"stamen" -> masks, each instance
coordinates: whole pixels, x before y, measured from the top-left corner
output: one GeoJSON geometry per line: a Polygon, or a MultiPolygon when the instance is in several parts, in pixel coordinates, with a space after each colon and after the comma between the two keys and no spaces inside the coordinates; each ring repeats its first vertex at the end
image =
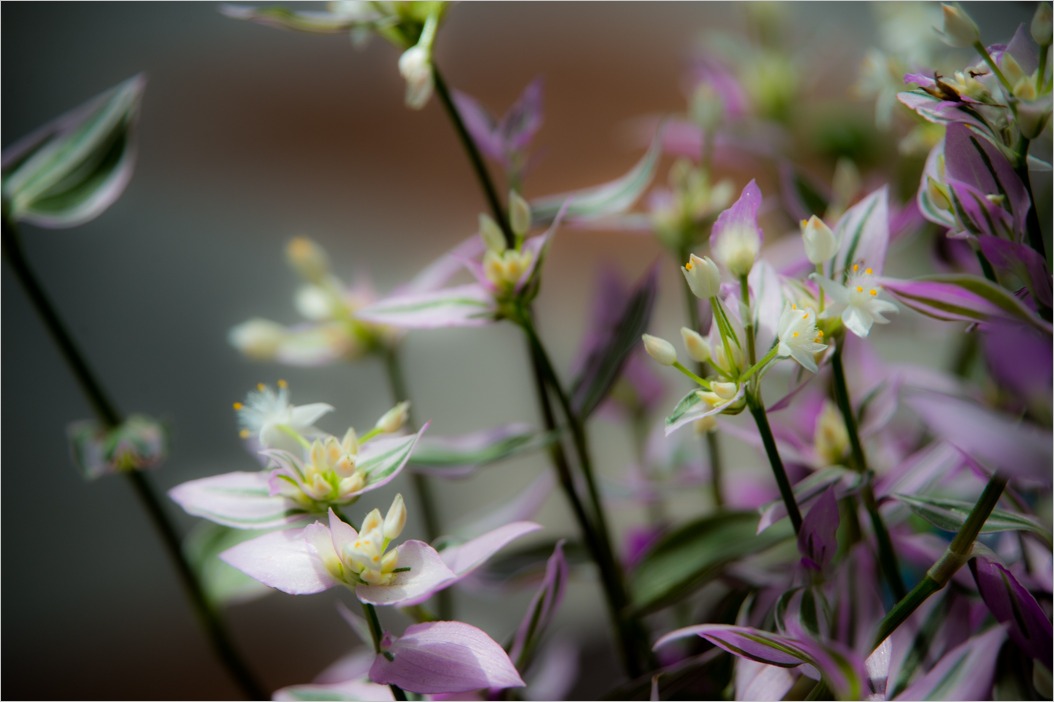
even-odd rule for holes
{"type": "Polygon", "coordinates": [[[863,292],[863,287],[861,286],[857,286],[855,290],[859,293],[863,292]]]}
{"type": "Polygon", "coordinates": [[[258,383],[257,386],[257,390],[261,392],[263,392],[266,388],[266,386],[262,383],[258,383]]]}
{"type": "Polygon", "coordinates": [[[865,269],[865,274],[868,275],[872,275],[873,271],[872,272],[872,268],[869,267],[865,269]]]}
{"type": "Polygon", "coordinates": [[[853,264],[852,268],[853,272],[858,272],[859,268],[859,265],[857,264],[853,264]]]}
{"type": "Polygon", "coordinates": [[[234,410],[239,411],[241,411],[244,407],[243,403],[239,402],[234,402],[233,405],[234,410]]]}
{"type": "Polygon", "coordinates": [[[279,379],[277,382],[278,387],[284,389],[288,387],[288,386],[287,382],[283,379],[279,379]]]}
{"type": "Polygon", "coordinates": [[[244,439],[248,439],[251,435],[251,432],[247,429],[240,429],[239,434],[240,438],[244,439]]]}
{"type": "Polygon", "coordinates": [[[685,269],[689,271],[691,271],[692,270],[694,265],[692,261],[690,259],[685,265],[685,269]]]}
{"type": "Polygon", "coordinates": [[[876,296],[877,294],[877,290],[875,289],[871,289],[869,292],[870,296],[876,296]]]}

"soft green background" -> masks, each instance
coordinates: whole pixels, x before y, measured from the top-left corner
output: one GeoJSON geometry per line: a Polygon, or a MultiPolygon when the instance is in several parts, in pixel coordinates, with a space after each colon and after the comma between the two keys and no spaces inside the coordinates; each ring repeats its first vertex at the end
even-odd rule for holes
{"type": "MultiPolygon", "coordinates": [[[[148,73],[135,178],[121,200],[98,220],[73,231],[24,230],[26,254],[93,365],[124,411],[142,411],[168,419],[173,429],[172,459],[152,479],[162,490],[195,477],[254,466],[239,444],[230,405],[257,382],[287,378],[298,402],[327,401],[339,408],[323,425],[337,434],[349,423],[368,426],[389,404],[379,364],[316,370],[250,364],[227,346],[227,329],[252,315],[292,322],[295,277],[283,260],[284,242],[294,234],[308,234],[326,246],[346,280],[367,272],[381,290],[389,289],[474,230],[482,203],[472,175],[438,104],[414,113],[404,107],[395,49],[379,40],[356,52],[344,37],[294,34],[227,19],[210,3],[3,3],[3,144],[139,71],[148,73]]],[[[90,413],[22,293],[4,267],[3,292],[3,664],[6,698],[229,698],[239,694],[212,658],[143,512],[120,478],[85,484],[70,466],[63,438],[65,425],[90,413]]],[[[438,59],[450,82],[502,112],[534,75],[545,75],[546,124],[537,142],[543,155],[528,182],[528,196],[572,189],[618,176],[634,163],[644,147],[626,121],[637,116],[681,110],[684,61],[701,30],[740,26],[743,7],[713,3],[464,3],[452,9],[438,41],[438,59]]],[[[405,353],[418,416],[432,420],[435,433],[466,431],[500,421],[536,421],[520,338],[512,328],[423,333],[409,337],[405,353]]],[[[542,330],[560,367],[567,369],[586,319],[597,264],[607,260],[635,278],[655,259],[664,265],[657,332],[672,337],[680,324],[680,275],[649,237],[562,230],[553,248],[539,305],[542,330]]],[[[328,595],[298,598],[276,595],[228,612],[238,641],[269,688],[308,681],[355,642],[328,595]]],[[[801,49],[830,56],[829,70],[856,70],[846,58],[868,35],[873,21],[866,4],[785,5],[787,23],[808,32],[801,49]]],[[[441,489],[443,517],[452,523],[529,483],[545,463],[527,460],[499,467],[472,483],[449,483],[441,489]]],[[[480,594],[469,620],[503,639],[530,593],[505,600],[480,594]]],[[[1033,11],[1030,3],[997,3],[969,8],[992,16],[985,40],[1004,38],[1033,11]]],[[[600,621],[593,584],[582,581],[565,608],[565,630],[588,634],[578,623],[600,621]]],[[[593,433],[605,476],[624,473],[626,438],[600,426],[593,433]]],[[[558,496],[541,515],[551,533],[572,533],[558,496]]]]}

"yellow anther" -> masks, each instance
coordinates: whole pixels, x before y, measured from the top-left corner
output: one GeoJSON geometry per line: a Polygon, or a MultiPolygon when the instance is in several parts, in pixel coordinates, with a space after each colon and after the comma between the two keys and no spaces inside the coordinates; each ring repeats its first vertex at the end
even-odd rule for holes
{"type": "Polygon", "coordinates": [[[802,319],[805,320],[809,318],[809,312],[807,311],[803,313],[802,319]]]}
{"type": "Polygon", "coordinates": [[[233,405],[234,410],[239,411],[241,411],[244,407],[243,403],[239,402],[234,402],[233,405]]]}
{"type": "Polygon", "coordinates": [[[689,271],[693,269],[694,265],[690,259],[685,265],[685,269],[689,271]]]}
{"type": "Polygon", "coordinates": [[[873,271],[872,272],[872,268],[869,267],[865,269],[865,274],[868,275],[872,275],[873,271]]]}
{"type": "Polygon", "coordinates": [[[277,382],[278,387],[284,389],[288,387],[288,386],[287,382],[283,379],[279,379],[277,382]]]}
{"type": "Polygon", "coordinates": [[[257,390],[261,392],[263,392],[266,388],[266,386],[262,383],[258,383],[257,386],[257,390]]]}
{"type": "Polygon", "coordinates": [[[853,264],[852,268],[853,272],[857,272],[859,269],[859,265],[857,264],[853,264]]]}
{"type": "Polygon", "coordinates": [[[875,289],[871,289],[868,293],[872,296],[876,296],[877,294],[877,290],[875,289]]]}
{"type": "Polygon", "coordinates": [[[251,436],[251,432],[247,429],[243,429],[239,431],[239,436],[243,439],[247,439],[251,436]]]}
{"type": "Polygon", "coordinates": [[[818,336],[817,337],[818,339],[823,337],[824,336],[824,332],[822,330],[818,330],[817,332],[818,336]]]}
{"type": "Polygon", "coordinates": [[[796,338],[799,336],[799,332],[796,331],[792,333],[792,335],[795,339],[796,338]]]}
{"type": "Polygon", "coordinates": [[[861,286],[857,286],[856,290],[858,293],[863,292],[863,287],[861,286]]]}
{"type": "Polygon", "coordinates": [[[792,303],[791,308],[793,310],[797,310],[797,305],[792,303]]]}

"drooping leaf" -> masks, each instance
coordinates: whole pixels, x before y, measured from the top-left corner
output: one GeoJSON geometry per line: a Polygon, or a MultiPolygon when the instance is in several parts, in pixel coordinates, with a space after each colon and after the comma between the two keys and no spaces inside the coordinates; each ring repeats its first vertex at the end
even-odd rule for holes
{"type": "Polygon", "coordinates": [[[547,628],[562,600],[568,577],[568,567],[563,552],[564,540],[559,540],[546,565],[545,577],[530,604],[511,644],[508,648],[510,658],[514,661],[518,669],[522,671],[527,669],[531,662],[535,648],[547,628]]]}
{"type": "Polygon", "coordinates": [[[1054,648],[1051,643],[1054,633],[1050,620],[1032,594],[1022,586],[1010,571],[1001,565],[983,557],[975,557],[968,562],[982,598],[995,618],[1006,627],[1012,641],[1025,653],[1040,663],[1047,664],[1054,658],[1054,648]]]}
{"type": "Polygon", "coordinates": [[[661,539],[651,551],[645,555],[631,575],[630,586],[633,607],[640,612],[654,611],[675,603],[690,595],[722,572],[728,564],[764,550],[793,537],[788,523],[778,524],[760,534],[756,534],[757,514],[753,512],[725,512],[700,518],[682,526],[661,539]]]}
{"type": "Polygon", "coordinates": [[[823,570],[833,557],[837,549],[837,531],[839,524],[839,512],[833,484],[816,501],[811,507],[803,520],[798,538],[798,547],[803,559],[807,566],[816,570],[823,570]]]}
{"type": "Polygon", "coordinates": [[[51,123],[3,151],[3,195],[9,203],[11,218],[48,228],[64,228],[77,226],[98,216],[118,198],[130,179],[135,159],[134,136],[145,79],[143,75],[137,75],[51,123]]]}
{"type": "Polygon", "coordinates": [[[597,330],[597,344],[584,361],[581,372],[572,385],[571,394],[572,407],[581,419],[586,419],[604,399],[617,379],[626,360],[632,350],[636,349],[642,334],[647,330],[657,293],[657,268],[652,267],[632,292],[620,310],[611,316],[613,324],[609,327],[597,330]]]}
{"type": "MultiPolygon", "coordinates": [[[[894,494],[894,498],[906,504],[916,514],[943,531],[958,532],[975,505],[971,502],[929,496],[894,494]]],[[[981,533],[992,533],[1010,531],[1025,531],[1034,533],[1050,546],[1052,539],[1051,532],[1035,519],[1003,510],[995,509],[981,527],[981,533]]]]}

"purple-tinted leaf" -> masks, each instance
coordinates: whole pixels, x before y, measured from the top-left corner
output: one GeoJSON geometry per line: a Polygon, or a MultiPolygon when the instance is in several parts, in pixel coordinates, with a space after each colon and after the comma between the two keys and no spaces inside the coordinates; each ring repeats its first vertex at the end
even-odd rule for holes
{"type": "Polygon", "coordinates": [[[484,154],[511,170],[515,165],[515,158],[525,150],[542,123],[542,82],[540,78],[530,82],[516,102],[500,120],[496,120],[480,103],[467,94],[455,91],[453,97],[457,108],[471,137],[484,154]]]}
{"type": "Polygon", "coordinates": [[[1008,475],[1049,484],[1051,477],[1050,468],[1053,459],[1050,432],[986,408],[974,402],[958,397],[936,393],[915,392],[908,395],[904,400],[926,423],[928,429],[969,455],[1008,475]]]}
{"type": "Polygon", "coordinates": [[[563,597],[568,577],[568,566],[563,552],[564,540],[557,541],[552,555],[547,561],[545,575],[539,588],[527,609],[509,649],[509,658],[515,661],[519,669],[526,670],[531,660],[534,648],[553,617],[563,597]]]}
{"type": "Polygon", "coordinates": [[[943,656],[933,668],[893,699],[898,700],[988,700],[997,657],[995,653],[1007,635],[1001,626],[972,638],[943,656]]]}
{"type": "MultiPolygon", "coordinates": [[[[893,494],[893,498],[908,505],[913,512],[940,529],[949,532],[958,532],[966,521],[975,503],[966,501],[918,495],[893,494]]],[[[997,509],[992,511],[981,528],[980,533],[984,534],[1011,531],[1021,531],[1033,533],[1049,545],[1052,540],[1051,534],[1039,521],[1024,515],[997,509]]]]}
{"type": "Polygon", "coordinates": [[[437,552],[428,544],[415,540],[403,542],[397,549],[398,557],[398,568],[408,568],[408,571],[396,573],[392,583],[388,585],[357,585],[356,594],[360,600],[369,604],[391,606],[407,606],[422,602],[437,592],[453,584],[459,578],[446,565],[437,552]]]}
{"type": "Polygon", "coordinates": [[[487,688],[522,687],[524,683],[504,650],[485,633],[477,628],[461,622],[445,621],[412,625],[386,649],[392,660],[379,654],[370,670],[370,679],[376,683],[396,685],[407,691],[424,694],[445,693],[458,693],[487,688]]]}
{"type": "Polygon", "coordinates": [[[45,228],[65,228],[77,226],[98,216],[118,198],[130,180],[135,160],[134,135],[138,120],[139,107],[146,82],[144,75],[137,75],[49,124],[3,151],[3,194],[13,220],[29,222],[45,228]]]}
{"type": "Polygon", "coordinates": [[[432,329],[430,328],[483,326],[494,322],[497,308],[491,293],[479,284],[469,284],[430,292],[405,294],[392,296],[357,311],[357,317],[363,320],[403,328],[432,329]]]}
{"type": "Polygon", "coordinates": [[[658,648],[671,641],[690,636],[700,636],[726,651],[738,656],[769,665],[784,667],[794,667],[808,661],[807,657],[794,640],[754,628],[728,625],[704,624],[678,629],[659,638],[654,647],[658,648]]]}
{"type": "Polygon", "coordinates": [[[304,515],[291,509],[291,501],[281,496],[271,494],[269,489],[270,471],[252,472],[235,472],[189,481],[169,490],[169,497],[191,515],[202,517],[216,523],[240,529],[266,529],[290,524],[304,515]]]}
{"type": "Polygon", "coordinates": [[[803,520],[798,537],[798,547],[805,565],[816,570],[823,570],[833,557],[837,549],[837,529],[839,525],[839,514],[837,501],[835,495],[834,486],[830,486],[814,503],[803,520]]]}
{"type": "Polygon", "coordinates": [[[423,437],[411,457],[411,464],[416,470],[440,477],[461,478],[472,474],[481,466],[497,462],[510,457],[542,448],[553,439],[549,436],[538,433],[527,424],[505,424],[491,429],[457,436],[445,437],[423,437]]]}
{"type": "Polygon", "coordinates": [[[406,294],[432,292],[440,289],[454,276],[465,269],[466,263],[479,258],[486,250],[485,244],[479,235],[474,234],[440,256],[424,268],[408,282],[393,290],[392,296],[401,296],[406,294]]]}
{"type": "Polygon", "coordinates": [[[969,104],[946,101],[921,91],[915,92],[899,92],[896,99],[928,121],[940,124],[946,124],[959,123],[969,125],[983,131],[988,131],[989,127],[969,104]]]}
{"type": "Polygon", "coordinates": [[[321,592],[339,584],[326,569],[315,548],[305,537],[305,532],[325,529],[319,522],[302,529],[291,529],[269,533],[229,549],[221,554],[221,559],[264,584],[287,593],[297,595],[321,592]]]}
{"type": "Polygon", "coordinates": [[[798,674],[784,667],[769,665],[746,658],[739,658],[735,663],[735,675],[734,680],[736,700],[754,700],[759,701],[782,700],[798,678],[798,674]]]}
{"type": "Polygon", "coordinates": [[[372,18],[373,13],[366,15],[336,11],[300,10],[295,11],[282,7],[266,7],[260,8],[244,5],[222,4],[219,9],[221,13],[230,18],[241,19],[276,28],[287,29],[311,33],[332,34],[351,30],[355,25],[372,18]]]}
{"type": "Polygon", "coordinates": [[[860,264],[861,268],[870,267],[876,275],[880,274],[884,265],[890,232],[889,225],[888,186],[883,186],[849,208],[840,218],[835,228],[835,234],[839,244],[839,249],[834,258],[834,272],[842,271],[841,282],[845,282],[852,271],[853,264],[860,264]]]}
{"type": "Polygon", "coordinates": [[[657,268],[653,266],[632,291],[624,292],[620,280],[611,272],[602,273],[599,283],[600,293],[594,306],[593,322],[583,341],[582,361],[578,365],[579,369],[571,390],[571,404],[580,418],[586,418],[604,399],[616,381],[631,352],[639,347],[639,339],[648,326],[657,293],[657,268]]]}
{"type": "Polygon", "coordinates": [[[384,486],[397,476],[409,459],[417,442],[430,425],[427,421],[416,434],[407,436],[381,437],[373,439],[363,444],[357,458],[356,467],[365,473],[367,482],[363,492],[384,486]]]}
{"type": "Polygon", "coordinates": [[[1014,322],[1000,320],[984,326],[981,330],[984,355],[993,377],[1005,390],[1006,396],[1022,400],[1028,407],[1050,407],[1052,386],[1054,382],[1054,361],[1050,337],[1031,326],[1014,322]]]}
{"type": "Polygon", "coordinates": [[[970,275],[945,274],[928,276],[913,280],[902,280],[891,278],[881,278],[874,280],[902,303],[923,314],[946,321],[986,322],[993,319],[1015,319],[1027,322],[1038,329],[1050,333],[1050,325],[1041,320],[1016,298],[1004,289],[985,279],[970,275]]]}
{"type": "Polygon", "coordinates": [[[1050,620],[1031,593],[1021,585],[1010,571],[1001,565],[982,557],[975,557],[968,562],[982,598],[995,618],[1007,628],[1010,637],[1025,653],[1044,665],[1048,665],[1054,657],[1052,642],[1054,634],[1050,620]]]}
{"type": "Polygon", "coordinates": [[[709,243],[712,251],[719,249],[719,243],[726,235],[737,236],[740,231],[749,230],[755,232],[759,242],[764,240],[763,233],[757,222],[758,211],[762,201],[762,193],[753,178],[742,190],[739,198],[730,207],[719,214],[712,228],[709,243]]]}
{"type": "Polygon", "coordinates": [[[504,162],[507,148],[497,127],[497,120],[477,100],[466,93],[455,90],[452,95],[453,100],[466,129],[479,150],[488,157],[496,161],[504,162]]]}
{"type": "Polygon", "coordinates": [[[978,242],[985,257],[998,272],[1015,275],[1028,286],[1036,300],[1049,307],[1054,305],[1051,289],[1051,277],[1048,271],[1044,257],[1026,244],[993,237],[979,237],[978,242]]]}
{"type": "MultiPolygon", "coordinates": [[[[987,204],[990,208],[999,209],[984,196],[1003,196],[1001,206],[1013,219],[1012,232],[1019,240],[1025,236],[1025,217],[1031,205],[1027,190],[1016,173],[1012,165],[1000,149],[962,124],[950,124],[946,131],[944,148],[946,180],[954,189],[956,182],[965,184],[980,194],[978,208],[987,204]]],[[[974,217],[982,216],[974,213],[974,217]]]]}

